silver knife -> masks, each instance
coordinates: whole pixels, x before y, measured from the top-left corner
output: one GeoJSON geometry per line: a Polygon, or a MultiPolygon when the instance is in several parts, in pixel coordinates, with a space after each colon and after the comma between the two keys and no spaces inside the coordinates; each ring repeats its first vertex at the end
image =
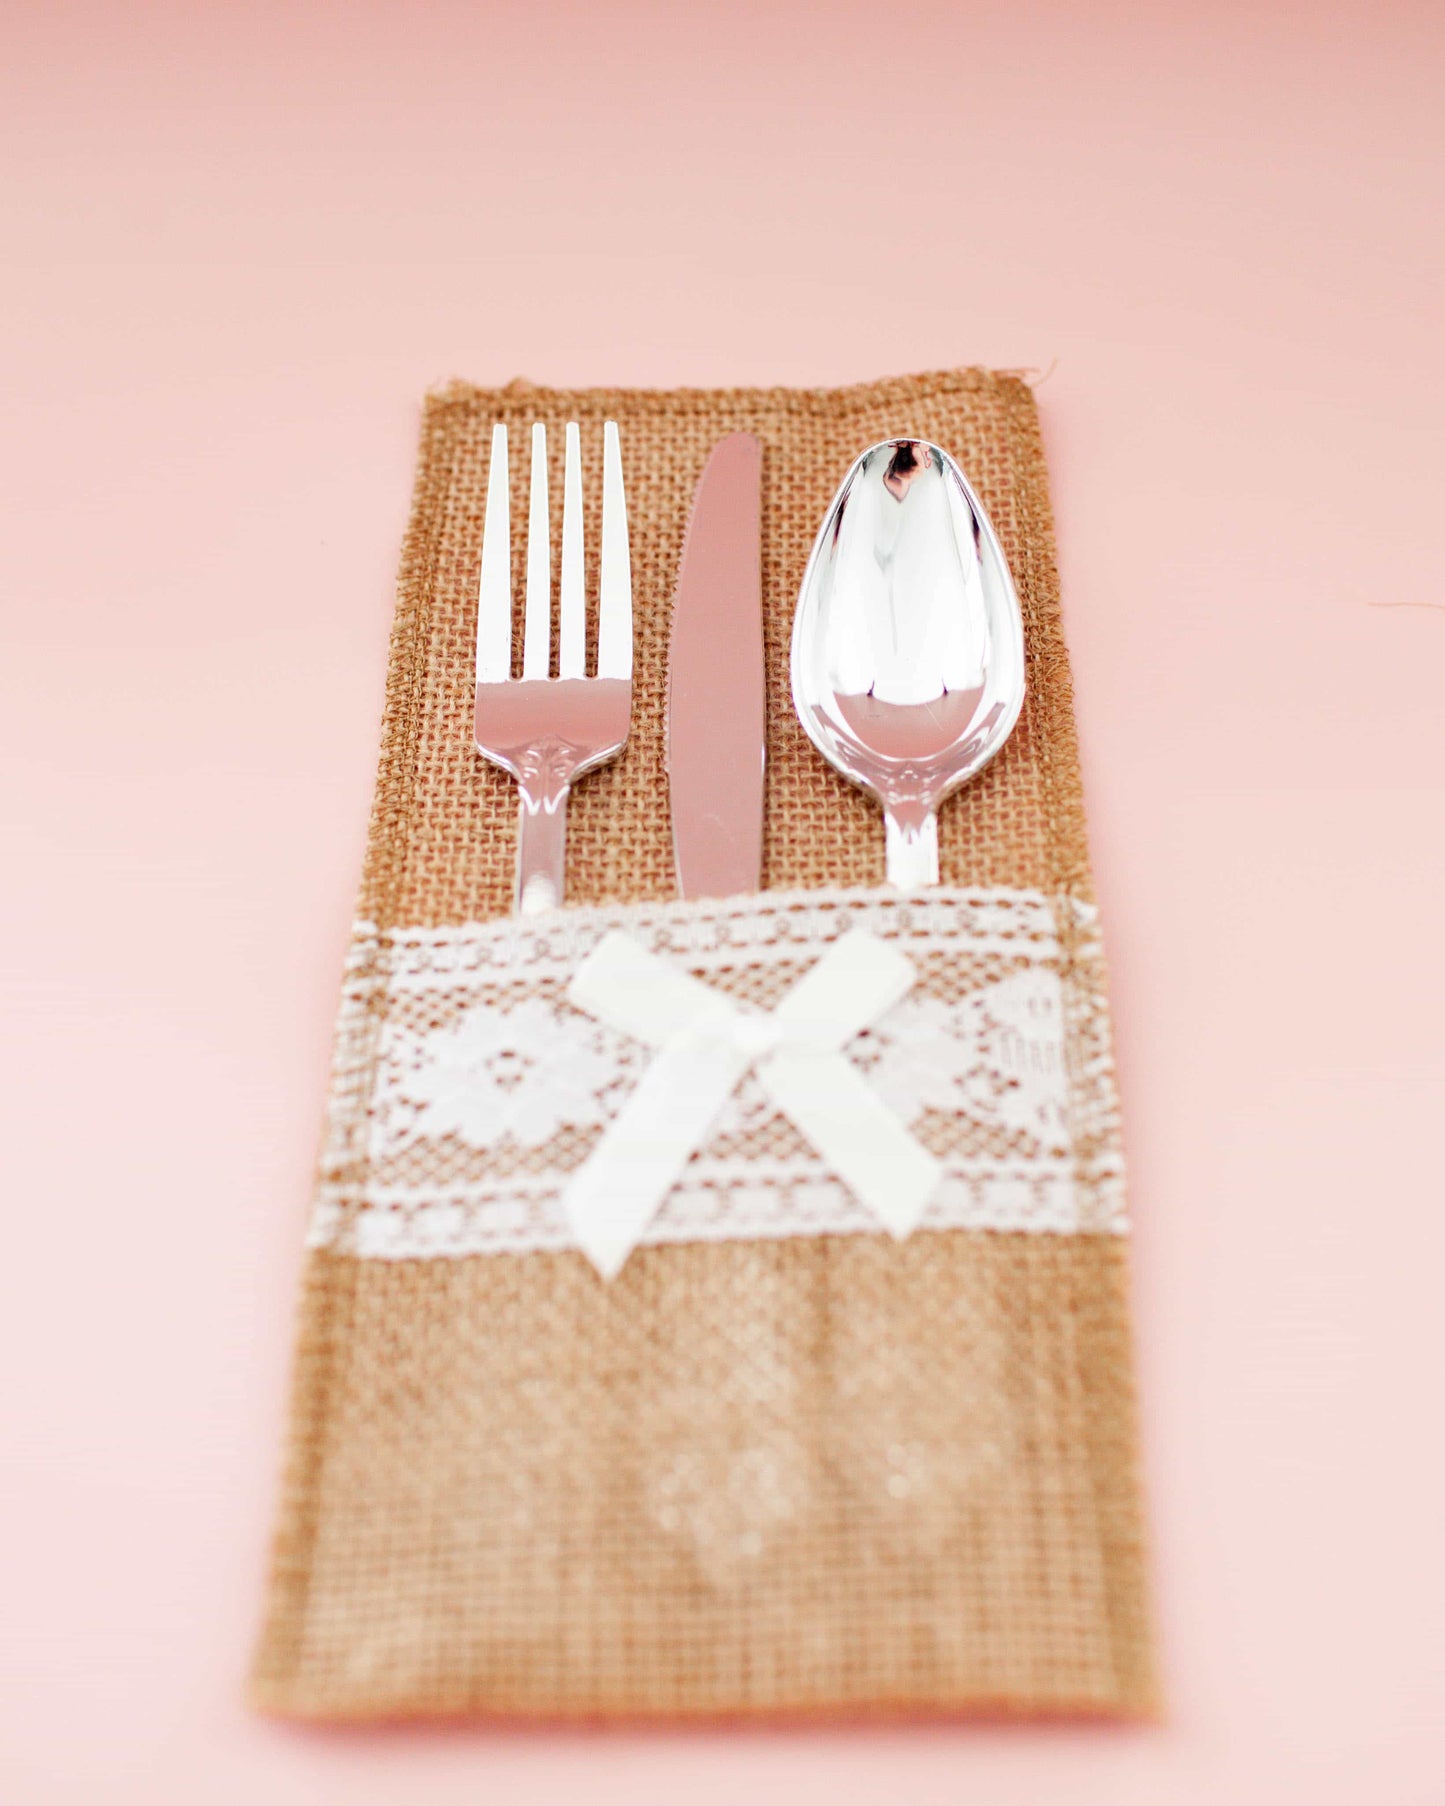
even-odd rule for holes
{"type": "Polygon", "coordinates": [[[667,715],[667,762],[674,854],[680,894],[685,898],[721,896],[756,891],[761,883],[765,741],[765,705],[761,591],[760,496],[761,444],[752,434],[727,435],[714,447],[698,483],[677,580],[669,643],[667,715]]]}

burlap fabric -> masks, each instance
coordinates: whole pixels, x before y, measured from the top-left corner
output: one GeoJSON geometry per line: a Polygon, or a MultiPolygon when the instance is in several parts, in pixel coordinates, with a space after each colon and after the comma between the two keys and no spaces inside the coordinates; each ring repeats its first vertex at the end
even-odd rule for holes
{"type": "MultiPolygon", "coordinates": [[[[1149,1714],[1155,1698],[1143,1577],[1124,1237],[954,1230],[912,1236],[826,1235],[642,1247],[608,1286],[575,1250],[372,1261],[323,1245],[308,1255],[285,1479],[266,1620],[251,1685],[262,1709],[318,1719],[429,1715],[657,1716],[889,1711],[1149,1714]]],[[[695,481],[718,436],[747,429],[765,445],[763,520],[769,719],[765,884],[771,888],[873,885],[884,877],[879,811],[823,764],[796,724],[789,701],[787,636],[812,537],[842,473],[862,446],[895,433],[934,439],[953,451],[980,491],[1002,540],[1024,604],[1030,692],[1018,728],[999,759],[944,807],[940,838],[944,882],[1088,902],[1090,882],[1045,477],[1033,397],[1021,379],[973,370],[829,391],[628,392],[450,388],[429,398],[393,635],[381,760],[359,913],[372,932],[479,922],[511,909],[516,793],[471,747],[472,653],[489,431],[502,418],[519,446],[535,418],[548,423],[557,494],[563,422],[581,421],[590,520],[600,486],[600,422],[621,422],[634,578],[636,653],[632,735],[623,758],[583,782],[570,804],[569,900],[644,903],[674,895],[663,761],[666,634],[678,559],[695,481]]],[[[513,457],[513,522],[525,521],[526,459],[513,457]]]]}

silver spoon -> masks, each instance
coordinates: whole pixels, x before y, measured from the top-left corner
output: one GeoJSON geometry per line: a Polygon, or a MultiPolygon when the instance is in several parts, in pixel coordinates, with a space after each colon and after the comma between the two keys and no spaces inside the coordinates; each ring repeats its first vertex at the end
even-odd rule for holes
{"type": "Polygon", "coordinates": [[[884,808],[888,881],[908,890],[939,882],[936,809],[946,795],[977,773],[1000,749],[1017,721],[1024,695],[1023,630],[1018,600],[1001,548],[979,499],[952,458],[934,444],[901,437],[872,446],[854,462],[825,518],[803,578],[793,630],[791,664],[793,702],[801,723],[826,760],[877,799],[884,808]]]}

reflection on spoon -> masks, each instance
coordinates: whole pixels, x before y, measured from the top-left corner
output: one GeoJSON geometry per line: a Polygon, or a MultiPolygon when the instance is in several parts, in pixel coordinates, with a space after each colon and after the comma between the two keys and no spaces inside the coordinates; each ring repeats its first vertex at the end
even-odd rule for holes
{"type": "Polygon", "coordinates": [[[898,443],[883,478],[884,486],[900,501],[917,474],[932,465],[932,452],[930,447],[919,442],[903,441],[898,443]]]}

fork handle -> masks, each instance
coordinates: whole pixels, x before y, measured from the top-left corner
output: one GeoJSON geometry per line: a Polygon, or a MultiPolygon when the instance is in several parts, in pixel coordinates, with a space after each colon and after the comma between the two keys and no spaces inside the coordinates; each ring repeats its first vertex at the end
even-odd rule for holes
{"type": "Polygon", "coordinates": [[[530,793],[523,787],[520,792],[516,902],[516,912],[521,915],[535,915],[559,907],[563,899],[567,804],[571,787],[563,786],[542,797],[530,793]]]}

